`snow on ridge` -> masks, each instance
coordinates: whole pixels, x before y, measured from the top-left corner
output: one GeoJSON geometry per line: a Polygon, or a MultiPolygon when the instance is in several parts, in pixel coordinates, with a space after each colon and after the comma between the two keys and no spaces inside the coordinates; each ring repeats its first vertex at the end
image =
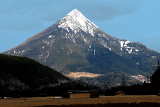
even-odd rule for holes
{"type": "Polygon", "coordinates": [[[139,52],[139,50],[134,47],[128,46],[130,43],[134,43],[133,42],[126,40],[121,40],[119,41],[121,50],[122,52],[124,48],[129,54],[132,54],[134,52],[139,52]]]}
{"type": "Polygon", "coordinates": [[[13,52],[9,52],[9,54],[12,54],[16,56],[21,55],[25,52],[26,52],[26,50],[22,50],[14,49],[13,52]]]}
{"type": "Polygon", "coordinates": [[[58,26],[59,28],[63,28],[67,30],[67,32],[69,28],[70,29],[74,31],[74,33],[77,33],[81,31],[81,30],[87,33],[90,33],[93,37],[94,35],[94,33],[95,29],[99,28],[92,22],[82,14],[79,10],[75,9],[73,10],[69,13],[63,18],[61,18],[63,19],[59,21],[58,26]]]}
{"type": "Polygon", "coordinates": [[[131,41],[125,40],[120,40],[121,51],[124,47],[127,47],[130,42],[131,44],[131,41]]]}

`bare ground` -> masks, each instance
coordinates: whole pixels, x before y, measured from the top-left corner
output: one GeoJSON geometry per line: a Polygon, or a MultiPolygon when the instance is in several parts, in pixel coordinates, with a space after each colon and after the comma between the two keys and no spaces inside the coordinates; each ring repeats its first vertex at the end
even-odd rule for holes
{"type": "Polygon", "coordinates": [[[160,107],[160,96],[106,96],[108,97],[103,97],[91,99],[92,98],[74,99],[56,99],[52,97],[42,97],[26,98],[2,99],[0,101],[0,107],[160,107]]]}

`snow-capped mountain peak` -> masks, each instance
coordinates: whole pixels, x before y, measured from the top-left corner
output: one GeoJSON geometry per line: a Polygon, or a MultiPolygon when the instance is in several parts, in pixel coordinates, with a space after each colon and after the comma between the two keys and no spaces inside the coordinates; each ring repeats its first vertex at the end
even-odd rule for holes
{"type": "Polygon", "coordinates": [[[37,61],[56,70],[69,77],[73,78],[84,79],[84,81],[93,84],[102,84],[103,87],[106,82],[108,86],[116,86],[121,84],[121,80],[124,75],[127,80],[129,84],[138,80],[143,82],[146,76],[147,75],[153,72],[152,65],[156,64],[156,59],[160,54],[157,52],[153,51],[142,44],[121,39],[113,37],[104,32],[93,23],[80,12],[76,9],[74,9],[64,17],[54,24],[45,30],[35,35],[22,44],[4,53],[10,55],[17,56],[21,56],[28,57],[37,61]]]}
{"type": "Polygon", "coordinates": [[[63,28],[68,31],[71,30],[75,33],[77,33],[81,31],[83,31],[92,35],[93,37],[94,33],[94,32],[98,27],[92,22],[82,14],[79,10],[75,9],[74,9],[58,22],[58,26],[59,28],[63,28]]]}

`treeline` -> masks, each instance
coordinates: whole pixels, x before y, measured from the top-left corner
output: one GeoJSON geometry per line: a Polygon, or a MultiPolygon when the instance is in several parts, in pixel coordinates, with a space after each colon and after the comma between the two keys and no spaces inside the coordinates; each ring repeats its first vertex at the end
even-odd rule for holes
{"type": "Polygon", "coordinates": [[[69,81],[71,82],[63,83],[53,87],[51,86],[47,86],[42,88],[36,89],[32,88],[21,90],[14,89],[14,90],[9,89],[5,87],[1,87],[0,90],[0,97],[16,97],[14,98],[23,97],[36,97],[40,96],[38,97],[52,96],[56,96],[69,97],[67,93],[70,90],[94,90],[99,88],[92,86],[88,86],[87,84],[75,81],[69,81]]]}

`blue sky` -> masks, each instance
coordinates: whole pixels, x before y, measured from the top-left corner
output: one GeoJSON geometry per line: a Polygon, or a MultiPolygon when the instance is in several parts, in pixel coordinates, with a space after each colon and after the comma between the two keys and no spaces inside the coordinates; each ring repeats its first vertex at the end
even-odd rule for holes
{"type": "Polygon", "coordinates": [[[12,48],[26,40],[28,38],[41,31],[45,29],[56,22],[56,21],[64,16],[73,9],[77,8],[81,11],[104,31],[111,35],[119,38],[131,40],[132,41],[141,42],[151,48],[160,52],[160,41],[159,43],[160,37],[160,8],[159,3],[160,5],[160,0],[1,0],[0,3],[0,53],[8,49],[12,48]]]}

